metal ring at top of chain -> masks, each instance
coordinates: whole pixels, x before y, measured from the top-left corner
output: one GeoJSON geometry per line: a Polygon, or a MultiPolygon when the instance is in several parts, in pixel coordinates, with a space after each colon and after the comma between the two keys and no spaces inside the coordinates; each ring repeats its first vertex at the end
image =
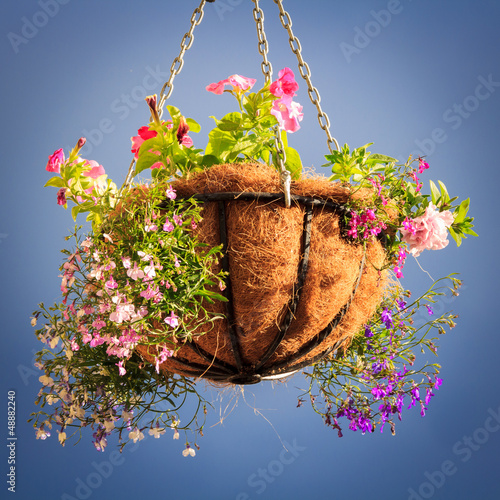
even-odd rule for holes
{"type": "Polygon", "coordinates": [[[189,31],[185,33],[181,42],[181,50],[178,56],[174,60],[170,69],[170,76],[167,82],[163,86],[160,92],[160,96],[158,108],[159,117],[161,117],[163,111],[163,107],[166,101],[170,96],[174,88],[173,81],[175,77],[181,70],[184,64],[183,58],[186,51],[190,49],[194,40],[194,30],[202,21],[204,14],[203,8],[207,0],[202,0],[199,5],[194,11],[191,17],[191,23],[189,31]],[[165,90],[167,91],[165,95],[165,90]]]}
{"type": "Polygon", "coordinates": [[[279,7],[281,23],[288,33],[289,37],[289,42],[292,52],[297,56],[299,71],[303,79],[307,82],[308,88],[308,93],[312,103],[316,106],[318,113],[318,120],[322,129],[324,130],[327,136],[327,145],[331,153],[332,152],[331,145],[333,143],[338,151],[340,150],[338,142],[331,134],[329,128],[330,123],[328,115],[321,109],[319,92],[317,90],[312,84],[310,77],[311,75],[309,67],[302,58],[301,51],[301,44],[297,37],[293,34],[292,27],[292,22],[288,12],[285,11],[283,7],[282,0],[273,0],[279,7]]]}

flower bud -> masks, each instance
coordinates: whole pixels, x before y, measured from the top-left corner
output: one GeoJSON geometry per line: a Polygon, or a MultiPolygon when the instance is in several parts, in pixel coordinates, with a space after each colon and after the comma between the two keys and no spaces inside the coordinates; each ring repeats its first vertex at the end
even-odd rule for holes
{"type": "Polygon", "coordinates": [[[78,149],[80,149],[84,146],[86,142],[86,138],[85,137],[81,137],[78,141],[77,146],[78,149]]]}
{"type": "Polygon", "coordinates": [[[157,96],[155,93],[154,95],[148,96],[145,99],[150,109],[153,120],[157,125],[161,124],[160,119],[157,108],[157,96]]]}

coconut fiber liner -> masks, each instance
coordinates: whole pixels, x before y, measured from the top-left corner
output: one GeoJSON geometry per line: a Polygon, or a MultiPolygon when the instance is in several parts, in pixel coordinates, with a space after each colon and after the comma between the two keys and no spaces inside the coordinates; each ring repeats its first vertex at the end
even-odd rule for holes
{"type": "MultiPolygon", "coordinates": [[[[323,177],[305,178],[292,183],[291,195],[296,195],[289,209],[285,207],[276,169],[260,164],[228,164],[214,166],[203,172],[174,182],[178,197],[198,196],[204,202],[203,219],[194,232],[199,239],[212,247],[224,243],[226,256],[215,271],[227,266],[229,272],[224,293],[230,301],[204,305],[207,309],[226,317],[201,328],[198,336],[180,348],[173,357],[162,363],[160,370],[190,376],[207,378],[218,382],[255,383],[264,378],[293,372],[349,344],[353,336],[374,313],[382,298],[386,279],[385,273],[376,270],[384,265],[385,253],[379,240],[368,241],[366,248],[347,239],[339,218],[343,209],[334,207],[348,200],[347,190],[323,177]],[[325,205],[312,199],[328,201],[325,205]],[[219,195],[213,193],[240,193],[219,195]],[[275,193],[274,199],[266,194],[275,193]]],[[[144,346],[138,350],[148,361],[155,362],[152,353],[144,346]]],[[[358,192],[352,197],[370,196],[368,192],[358,192]]]]}

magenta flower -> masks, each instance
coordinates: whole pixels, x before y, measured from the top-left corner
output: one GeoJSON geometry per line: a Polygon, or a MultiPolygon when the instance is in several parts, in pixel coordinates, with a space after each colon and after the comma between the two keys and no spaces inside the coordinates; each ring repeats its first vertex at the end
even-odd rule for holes
{"type": "Polygon", "coordinates": [[[418,158],[419,162],[418,172],[421,174],[427,169],[429,168],[429,164],[422,158],[418,158]]]}
{"type": "Polygon", "coordinates": [[[65,192],[66,194],[67,188],[60,188],[58,192],[57,193],[57,204],[62,206],[66,205],[67,202],[65,192]]]}
{"type": "Polygon", "coordinates": [[[46,166],[46,170],[50,172],[60,173],[60,166],[64,163],[65,159],[64,153],[62,148],[56,150],[53,154],[48,157],[48,162],[46,166]]]}
{"type": "Polygon", "coordinates": [[[299,122],[303,119],[302,107],[300,104],[293,101],[291,96],[284,95],[283,97],[274,101],[271,112],[277,119],[280,127],[288,132],[292,133],[300,129],[299,122]]]}
{"type": "Polygon", "coordinates": [[[271,93],[277,97],[281,97],[284,95],[292,97],[296,95],[294,91],[298,90],[299,85],[295,80],[293,71],[289,68],[285,68],[279,71],[279,79],[272,83],[269,89],[271,93]]]}
{"type": "Polygon", "coordinates": [[[156,131],[150,131],[147,126],[142,126],[138,131],[138,136],[131,137],[132,145],[131,152],[135,154],[135,158],[138,158],[138,154],[140,147],[145,140],[158,136],[156,131]]]}
{"type": "Polygon", "coordinates": [[[423,250],[427,249],[434,250],[445,248],[448,244],[448,229],[452,224],[454,220],[453,214],[449,211],[438,212],[431,202],[423,215],[416,218],[411,222],[416,232],[407,231],[404,227],[399,229],[403,236],[402,241],[409,245],[409,252],[415,256],[419,256],[423,250]]]}
{"type": "Polygon", "coordinates": [[[230,85],[233,87],[233,91],[238,92],[245,91],[252,88],[256,81],[255,79],[249,78],[239,75],[235,74],[230,76],[226,79],[220,81],[216,83],[209,84],[206,88],[206,90],[215,94],[220,95],[223,93],[225,85],[230,85]]]}
{"type": "Polygon", "coordinates": [[[176,135],[178,143],[187,147],[191,147],[193,146],[193,142],[191,138],[187,135],[189,130],[189,127],[184,117],[181,117],[176,135]]]}

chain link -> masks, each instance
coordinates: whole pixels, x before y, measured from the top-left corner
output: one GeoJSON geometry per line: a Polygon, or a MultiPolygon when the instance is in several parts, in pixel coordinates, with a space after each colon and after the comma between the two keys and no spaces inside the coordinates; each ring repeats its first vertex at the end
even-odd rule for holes
{"type": "Polygon", "coordinates": [[[318,90],[312,85],[310,68],[307,63],[303,60],[301,53],[302,49],[299,39],[293,34],[292,27],[292,22],[290,17],[283,7],[282,0],[273,0],[279,7],[281,23],[288,33],[289,37],[289,44],[292,51],[296,56],[298,61],[299,72],[308,85],[308,93],[312,104],[316,106],[318,113],[318,121],[322,130],[324,130],[327,136],[327,145],[331,153],[332,151],[332,143],[334,144],[336,149],[339,150],[339,145],[336,139],[330,134],[330,122],[328,116],[322,109],[320,103],[321,99],[318,90]]]}
{"type": "MultiPolygon", "coordinates": [[[[184,64],[184,54],[191,47],[194,40],[194,35],[193,33],[196,26],[200,24],[203,18],[204,14],[203,8],[207,0],[202,0],[198,8],[195,9],[191,17],[191,25],[189,30],[183,37],[181,43],[181,50],[178,56],[174,60],[170,69],[170,76],[168,80],[163,86],[160,92],[160,97],[157,105],[159,117],[161,118],[163,111],[164,104],[171,94],[174,86],[173,81],[175,77],[181,70],[184,64]],[[165,93],[165,89],[168,89],[166,95],[165,93]]],[[[132,181],[135,162],[134,158],[130,164],[126,178],[120,190],[120,194],[126,187],[130,185],[132,181]]]]}
{"type": "Polygon", "coordinates": [[[179,74],[182,69],[184,64],[184,60],[183,58],[186,51],[190,49],[194,40],[194,30],[202,21],[204,14],[203,8],[207,0],[202,0],[199,6],[194,11],[191,17],[191,23],[189,31],[183,36],[180,46],[181,46],[181,50],[178,56],[174,60],[170,69],[170,76],[167,82],[163,86],[160,92],[160,96],[158,108],[159,116],[161,117],[166,100],[170,97],[174,87],[173,82],[174,78],[179,74]]]}
{"type": "MultiPolygon", "coordinates": [[[[261,66],[262,72],[265,78],[266,83],[271,83],[272,79],[272,66],[267,57],[269,47],[264,28],[264,13],[259,6],[259,0],[252,0],[255,5],[253,12],[253,16],[256,23],[258,42],[258,49],[263,59],[261,66]]],[[[291,204],[290,190],[291,184],[291,173],[285,168],[286,160],[286,154],[284,145],[281,138],[280,128],[277,124],[274,128],[275,138],[275,145],[277,161],[280,171],[280,177],[281,185],[285,194],[285,204],[288,209],[291,204]]]]}

